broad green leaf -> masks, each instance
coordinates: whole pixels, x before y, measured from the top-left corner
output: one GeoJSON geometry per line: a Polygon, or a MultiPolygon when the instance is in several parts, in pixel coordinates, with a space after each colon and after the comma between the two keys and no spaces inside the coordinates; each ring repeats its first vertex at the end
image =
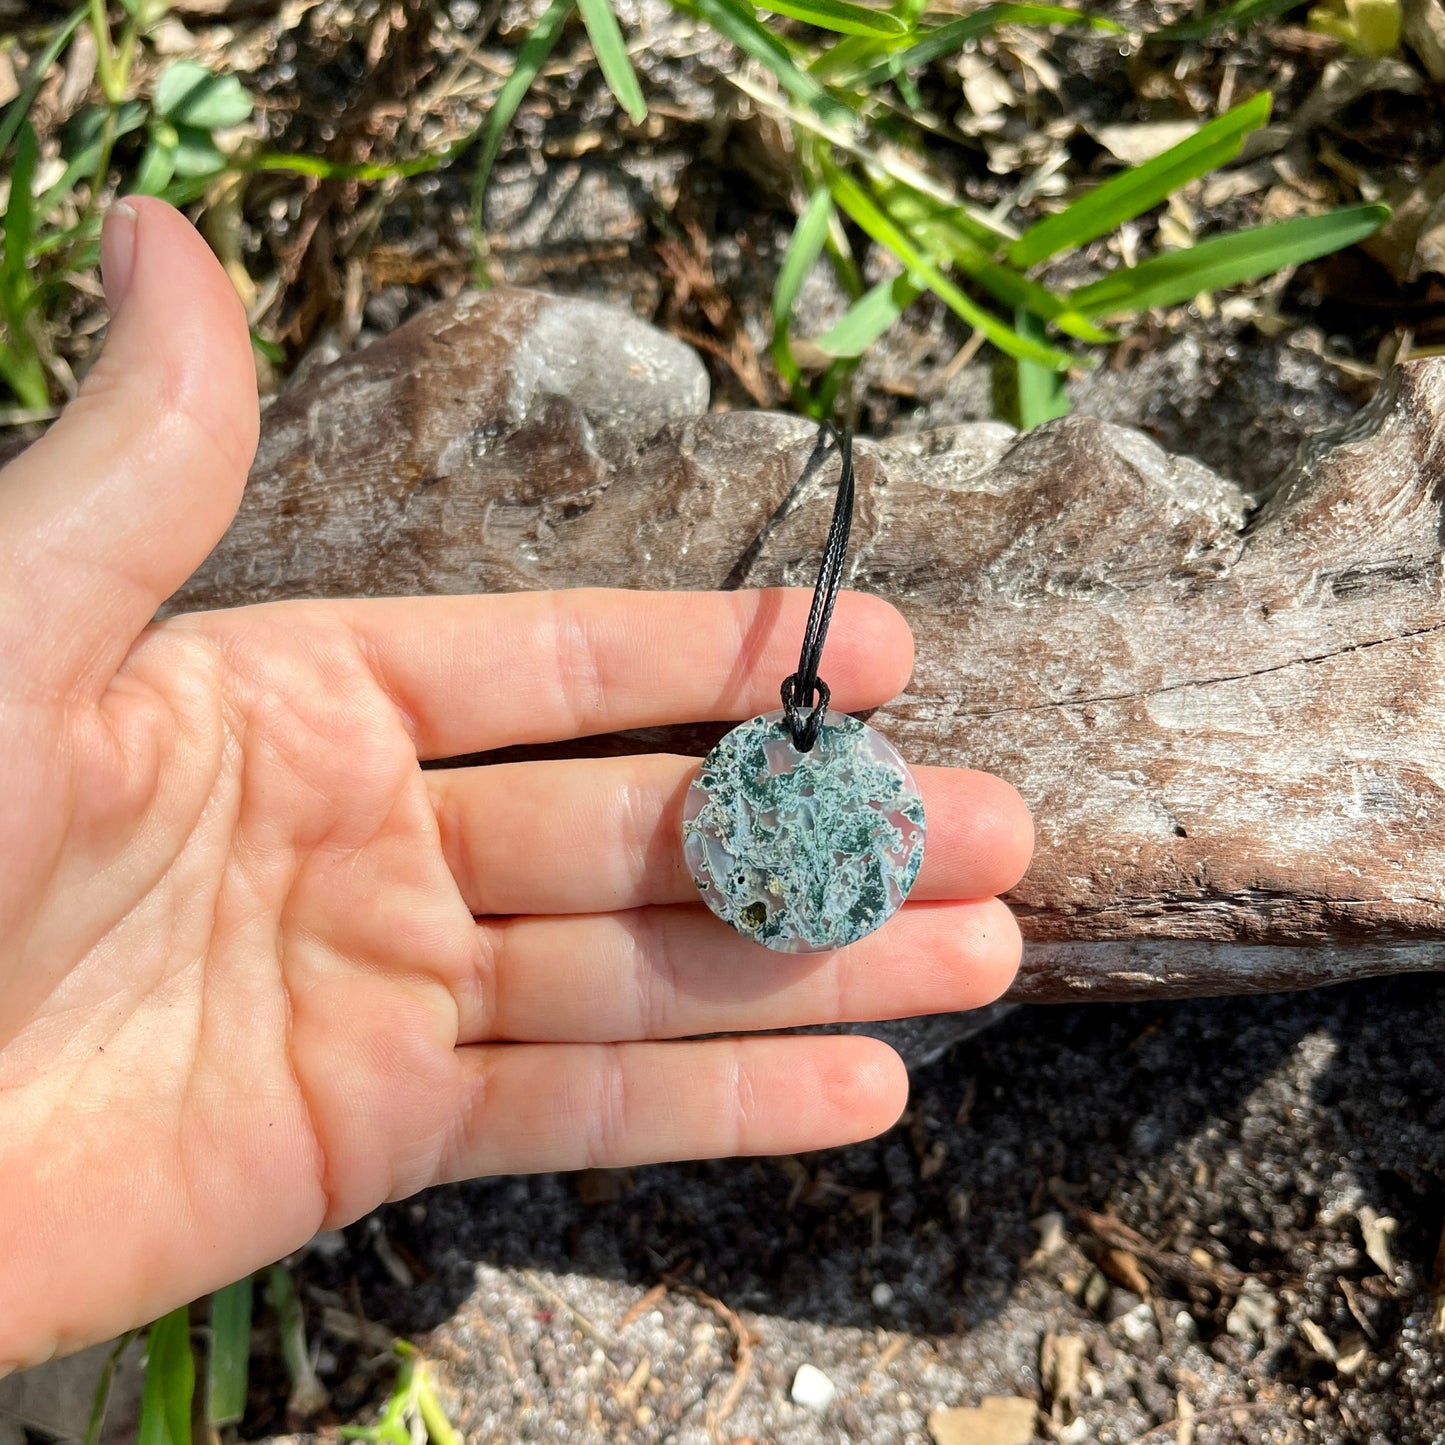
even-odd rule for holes
{"type": "Polygon", "coordinates": [[[773,74],[782,90],[794,100],[825,121],[836,122],[849,119],[852,113],[811,75],[799,68],[787,46],[761,23],[754,11],[741,0],[672,0],[674,7],[702,20],[773,74]]]}
{"type": "Polygon", "coordinates": [[[903,21],[891,11],[874,9],[844,0],[757,0],[757,7],[810,24],[818,28],[846,35],[870,37],[896,37],[906,33],[907,28],[903,21]]]}
{"type": "Polygon", "coordinates": [[[935,260],[948,261],[1006,305],[1027,310],[1057,325],[1066,334],[1097,345],[1111,340],[1111,336],[1071,309],[1067,299],[995,258],[992,248],[979,244],[977,229],[961,208],[949,207],[905,184],[889,181],[878,188],[880,201],[890,218],[909,236],[926,247],[935,260]]]}
{"type": "Polygon", "coordinates": [[[147,1333],[144,1380],[137,1445],[191,1445],[191,1405],[195,1379],[194,1361],[189,1338],[189,1310],[183,1306],[152,1324],[147,1333]]]}
{"type": "Polygon", "coordinates": [[[608,0],[578,0],[578,6],[603,74],[614,96],[635,124],[647,118],[647,106],[615,14],[608,0]]]}
{"type": "Polygon", "coordinates": [[[1061,212],[1035,223],[1007,249],[1007,260],[1024,270],[1065,250],[1076,249],[1151,209],[1183,186],[1235,159],[1246,135],[1268,122],[1272,101],[1267,91],[1231,109],[1176,145],[1148,161],[1117,174],[1080,197],[1061,212]]]}
{"type": "Polygon", "coordinates": [[[473,228],[480,232],[482,220],[482,200],[490,173],[512,118],[543,65],[553,50],[574,7],[575,0],[553,0],[535,23],[519,51],[512,71],[498,93],[487,116],[482,150],[473,184],[471,209],[473,228]]]}
{"type": "Polygon", "coordinates": [[[181,60],[172,63],[160,76],[152,96],[152,106],[155,114],[177,125],[186,125],[209,131],[243,124],[253,112],[253,99],[234,75],[216,75],[198,62],[181,60]]]}
{"type": "Polygon", "coordinates": [[[0,114],[0,157],[7,152],[21,125],[27,118],[36,96],[54,64],[89,11],[89,4],[82,4],[57,27],[46,45],[30,65],[26,81],[18,96],[0,114]]]}
{"type": "Polygon", "coordinates": [[[1242,29],[1263,20],[1280,16],[1300,7],[1304,0],[1234,0],[1196,20],[1183,22],[1162,28],[1149,34],[1151,39],[1178,41],[1204,39],[1227,27],[1242,29]]]}
{"type": "Polygon", "coordinates": [[[35,217],[33,188],[38,161],[38,143],[34,127],[26,120],[20,127],[15,159],[11,173],[9,196],[3,220],[3,267],[7,296],[17,298],[27,289],[26,278],[34,230],[35,217]]]}
{"type": "Polygon", "coordinates": [[[1023,3],[995,3],[926,31],[911,45],[877,62],[856,79],[859,85],[871,87],[899,73],[919,69],[943,57],[957,52],[968,42],[991,32],[1004,24],[1049,25],[1058,24],[1081,25],[1117,33],[1126,28],[1110,20],[1065,6],[1023,3]]]}
{"type": "Polygon", "coordinates": [[[176,126],[176,140],[172,151],[175,177],[190,178],[213,176],[225,169],[227,159],[207,131],[184,125],[176,126]]]}
{"type": "Polygon", "coordinates": [[[82,179],[89,180],[101,164],[108,144],[139,129],[145,122],[146,108],[140,101],[125,102],[113,112],[106,107],[88,107],[77,114],[67,128],[65,147],[67,163],[62,173],[40,197],[36,208],[38,217],[45,219],[71,193],[82,179]],[[106,122],[113,115],[113,129],[108,143],[105,134],[106,122]]]}
{"type": "Polygon", "coordinates": [[[1391,216],[1388,206],[1377,204],[1345,208],[1323,215],[1299,218],[1212,238],[1184,250],[1159,255],[1074,291],[1069,298],[1074,308],[1088,316],[1129,313],[1188,301],[1198,294],[1241,283],[1332,253],[1372,235],[1391,216]]]}
{"type": "Polygon", "coordinates": [[[70,160],[92,168],[99,161],[107,119],[113,116],[111,136],[116,140],[141,128],[146,118],[146,108],[141,101],[128,101],[114,111],[105,106],[89,106],[78,112],[66,127],[64,150],[70,160]]]}
{"type": "Polygon", "coordinates": [[[1018,335],[1012,328],[974,301],[945,275],[886,215],[852,178],[833,169],[828,178],[834,201],[873,239],[920,279],[964,321],[979,330],[1000,349],[1011,355],[1029,357],[1043,364],[1062,368],[1071,364],[1071,357],[1059,350],[1018,335]]]}
{"type": "Polygon", "coordinates": [[[120,0],[126,11],[135,19],[140,30],[144,32],[157,23],[170,8],[170,0],[120,0]]]}
{"type": "Polygon", "coordinates": [[[806,278],[822,254],[834,212],[831,196],[826,186],[819,186],[813,193],[797,222],[775,284],[772,301],[773,337],[773,357],[779,372],[791,387],[800,381],[800,371],[790,345],[791,312],[806,278]]]}
{"type": "Polygon", "coordinates": [[[923,283],[904,273],[879,282],[853,303],[843,317],[814,343],[828,355],[839,358],[859,358],[874,341],[891,327],[901,315],[927,288],[923,283]]]}
{"type": "Polygon", "coordinates": [[[160,195],[170,183],[175,174],[176,164],[176,150],[173,131],[169,140],[153,133],[150,141],[138,164],[129,189],[132,193],[148,195],[160,195]]]}
{"type": "Polygon", "coordinates": [[[207,1354],[207,1420],[215,1428],[238,1423],[244,1415],[247,1397],[253,1305],[253,1278],[247,1277],[214,1293],[210,1302],[210,1336],[207,1354]]]}

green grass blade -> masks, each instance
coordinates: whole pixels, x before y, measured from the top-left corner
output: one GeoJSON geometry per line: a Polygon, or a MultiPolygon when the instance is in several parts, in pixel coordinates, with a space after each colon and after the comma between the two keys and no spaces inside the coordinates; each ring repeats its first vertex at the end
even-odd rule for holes
{"type": "Polygon", "coordinates": [[[147,1334],[144,1380],[137,1445],[191,1445],[191,1406],[195,1380],[195,1370],[189,1335],[189,1308],[181,1307],[151,1325],[147,1334]]]}
{"type": "Polygon", "coordinates": [[[879,38],[898,37],[908,32],[905,23],[894,12],[873,9],[843,0],[760,0],[759,8],[807,23],[821,29],[846,35],[879,38]]]}
{"type": "Polygon", "coordinates": [[[792,352],[790,340],[792,310],[806,278],[822,254],[834,212],[831,196],[826,186],[819,186],[813,193],[797,222],[775,284],[772,300],[773,337],[773,357],[779,373],[790,387],[796,387],[801,379],[801,373],[792,352]]]}
{"type": "Polygon", "coordinates": [[[835,123],[850,118],[851,112],[814,77],[798,67],[786,45],[761,23],[754,11],[737,0],[673,0],[674,7],[705,22],[744,53],[768,69],[788,96],[824,120],[835,123]]]}
{"type": "Polygon", "coordinates": [[[265,1294],[266,1302],[275,1315],[281,1355],[291,1382],[287,1409],[303,1417],[313,1415],[327,1404],[328,1394],[313,1367],[307,1342],[304,1312],[290,1272],[282,1265],[271,1266],[266,1273],[265,1294]]]}
{"type": "Polygon", "coordinates": [[[249,1276],[214,1293],[210,1302],[210,1339],[207,1357],[207,1419],[216,1428],[240,1422],[244,1415],[247,1395],[253,1303],[253,1279],[249,1276]]]}
{"type": "Polygon", "coordinates": [[[431,1445],[464,1445],[463,1438],[450,1421],[432,1383],[430,1374],[419,1361],[417,1367],[416,1398],[417,1409],[431,1445]]]}
{"type": "Polygon", "coordinates": [[[1059,350],[1019,335],[1008,325],[974,301],[946,276],[878,206],[851,177],[832,169],[828,181],[835,201],[877,244],[884,247],[968,324],[980,331],[1001,350],[1012,356],[1024,356],[1046,365],[1062,368],[1071,364],[1071,357],[1059,350]]]}
{"type": "Polygon", "coordinates": [[[948,206],[904,183],[888,179],[877,188],[881,204],[891,220],[916,241],[927,246],[936,259],[948,261],[1009,307],[1028,311],[1057,325],[1066,334],[1093,344],[1105,344],[1114,338],[1072,310],[1066,298],[994,258],[995,245],[980,245],[977,226],[962,208],[948,206]]]}
{"type": "Polygon", "coordinates": [[[1047,25],[1061,24],[1081,25],[1117,33],[1126,28],[1108,19],[1065,6],[1024,3],[997,3],[930,29],[910,46],[877,62],[858,77],[856,84],[869,88],[899,73],[919,69],[939,59],[957,52],[968,42],[988,34],[1004,24],[1047,25]]]}
{"type": "Polygon", "coordinates": [[[576,0],[603,74],[614,96],[634,123],[639,123],[647,117],[647,105],[615,14],[608,0],[576,0]]]}
{"type": "MultiPolygon", "coordinates": [[[[1029,430],[1045,422],[1068,414],[1071,408],[1064,375],[1053,369],[1042,367],[1027,359],[1001,358],[995,373],[995,414],[1004,417],[1021,430],[1029,430]]],[[[1021,309],[1015,316],[1015,324],[1020,333],[1042,341],[1044,337],[1042,324],[1037,317],[1021,309]]]]}
{"type": "Polygon", "coordinates": [[[850,84],[854,76],[883,57],[905,47],[908,40],[908,32],[902,31],[897,35],[889,37],[879,36],[848,35],[824,49],[807,65],[807,72],[820,81],[850,84]]]}
{"type": "Polygon", "coordinates": [[[507,130],[521,102],[557,43],[576,0],[554,0],[538,19],[518,53],[513,69],[494,100],[486,120],[482,150],[472,188],[471,209],[473,228],[480,236],[482,203],[489,177],[507,130]]]}
{"type": "Polygon", "coordinates": [[[51,68],[88,12],[88,4],[82,4],[57,28],[44,48],[31,65],[24,87],[0,116],[0,156],[4,155],[15,138],[21,125],[27,118],[40,88],[51,68]]]}
{"type": "Polygon", "coordinates": [[[9,197],[3,219],[3,273],[7,299],[14,298],[16,315],[23,311],[22,296],[27,291],[26,274],[34,231],[35,217],[33,187],[38,161],[38,143],[34,129],[27,120],[20,126],[15,159],[11,174],[9,197]]]}
{"type": "Polygon", "coordinates": [[[1023,270],[1065,250],[1074,249],[1110,232],[1154,207],[1179,188],[1236,158],[1246,135],[1268,122],[1272,100],[1266,91],[1217,117],[1188,138],[1146,162],[1115,175],[1076,200],[1063,211],[1035,223],[1007,249],[1007,260],[1023,270]]]}
{"type": "Polygon", "coordinates": [[[879,282],[853,303],[843,317],[815,342],[820,350],[833,357],[846,359],[860,357],[874,341],[890,328],[927,287],[904,272],[879,282]]]}
{"type": "Polygon", "coordinates": [[[40,413],[46,411],[50,405],[49,382],[43,363],[31,344],[23,350],[9,346],[0,336],[0,378],[9,386],[22,410],[40,413]]]}
{"type": "Polygon", "coordinates": [[[1235,0],[1198,19],[1179,23],[1149,33],[1150,40],[1182,41],[1206,39],[1226,27],[1243,28],[1266,19],[1279,17],[1302,6],[1305,0],[1235,0]]]}
{"type": "Polygon", "coordinates": [[[1184,302],[1203,292],[1239,284],[1341,249],[1375,233],[1391,215],[1387,205],[1373,204],[1345,208],[1319,216],[1304,217],[1212,238],[1185,250],[1158,255],[1133,267],[1121,269],[1070,294],[1071,305],[1087,316],[1127,313],[1184,302]]]}
{"type": "Polygon", "coordinates": [[[121,1356],[133,1340],[135,1331],[126,1333],[117,1340],[108,1354],[97,1383],[82,1445],[98,1445],[104,1424],[115,1373],[121,1356]]]}

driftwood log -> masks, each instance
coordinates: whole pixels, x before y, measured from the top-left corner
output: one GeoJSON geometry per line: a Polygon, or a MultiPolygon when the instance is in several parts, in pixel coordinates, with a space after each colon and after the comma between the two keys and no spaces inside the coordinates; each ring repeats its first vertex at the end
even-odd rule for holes
{"type": "MultiPolygon", "coordinates": [[[[1262,500],[1134,431],[1075,416],[1018,437],[998,423],[968,425],[861,446],[851,584],[893,598],[918,635],[918,662],[910,690],[877,719],[913,760],[986,767],[1017,783],[1038,820],[1038,859],[1014,897],[1029,943],[1015,999],[1135,998],[1296,988],[1379,973],[1445,967],[1445,571],[1442,567],[1445,361],[1416,361],[1393,374],[1378,401],[1345,432],[1316,440],[1262,500]]],[[[287,596],[482,591],[592,584],[667,589],[811,582],[832,499],[828,478],[797,488],[813,429],[799,419],[767,414],[707,414],[707,376],[691,351],[634,319],[592,303],[503,291],[459,298],[312,378],[270,406],[245,503],[228,536],[172,607],[213,607],[287,596]]],[[[705,748],[719,728],[604,740],[607,749],[705,748]]]]}

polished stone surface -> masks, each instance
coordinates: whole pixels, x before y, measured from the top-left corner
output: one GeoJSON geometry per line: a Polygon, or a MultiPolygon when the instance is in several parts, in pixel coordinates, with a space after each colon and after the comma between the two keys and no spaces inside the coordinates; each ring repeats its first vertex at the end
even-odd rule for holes
{"type": "Polygon", "coordinates": [[[874,931],[897,911],[914,883],[923,859],[925,824],[922,800],[910,769],[885,736],[850,715],[829,712],[812,751],[800,753],[793,744],[780,710],[745,721],[726,735],[704,759],[684,801],[683,852],[698,891],[711,910],[745,936],[783,953],[813,953],[837,949],[874,931]]]}

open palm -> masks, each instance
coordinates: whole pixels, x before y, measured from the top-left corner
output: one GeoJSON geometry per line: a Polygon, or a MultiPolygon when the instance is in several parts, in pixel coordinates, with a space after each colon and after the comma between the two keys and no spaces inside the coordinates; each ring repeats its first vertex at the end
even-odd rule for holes
{"type": "MultiPolygon", "coordinates": [[[[225,278],[183,219],[156,202],[110,220],[104,246],[113,331],[83,394],[45,439],[0,475],[0,1368],[111,1336],[286,1253],[317,1231],[438,1181],[482,1174],[812,1148],[866,1137],[894,1121],[907,1086],[895,1054],[865,1037],[688,1038],[969,1007],[998,995],[1017,966],[1018,931],[994,895],[1017,880],[1031,846],[1028,816],[1010,787],[976,772],[920,769],[931,831],[916,899],[884,931],[824,958],[783,958],[736,937],[697,903],[677,835],[692,760],[667,755],[423,771],[418,761],[630,727],[739,716],[772,706],[801,634],[808,598],[792,592],[666,595],[587,591],[484,597],[274,604],[150,623],[157,606],[200,561],[233,515],[254,441],[256,407],[245,326],[225,278]]],[[[874,707],[903,687],[912,661],[907,625],[884,603],[851,594],[841,599],[826,668],[839,708],[874,707]]]]}

